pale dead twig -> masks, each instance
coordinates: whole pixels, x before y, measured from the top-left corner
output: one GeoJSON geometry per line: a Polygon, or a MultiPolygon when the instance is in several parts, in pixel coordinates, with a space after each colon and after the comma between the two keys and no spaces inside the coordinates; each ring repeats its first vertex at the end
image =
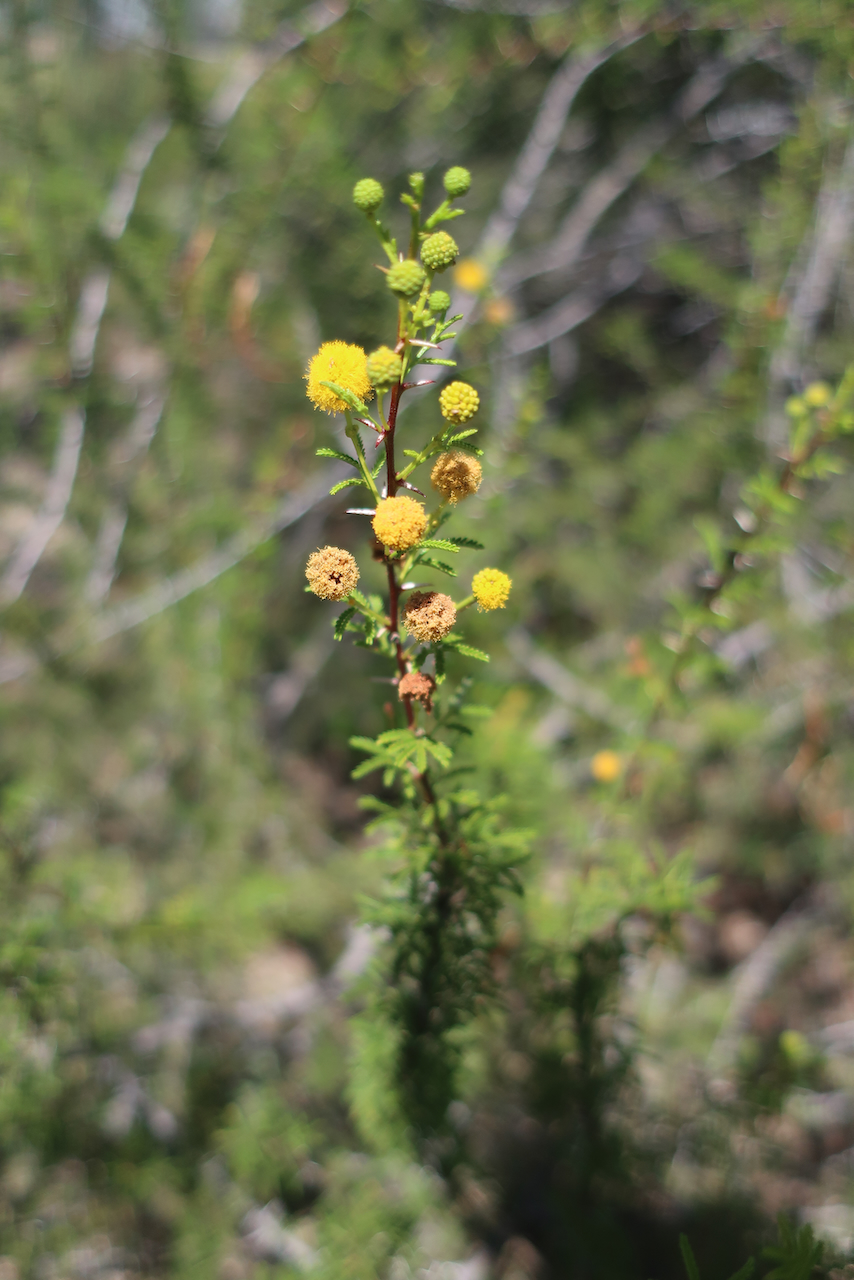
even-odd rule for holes
{"type": "MultiPolygon", "coordinates": [[[[0,582],[0,601],[7,604],[19,598],[54,533],[59,528],[71,497],[85,429],[85,413],[77,406],[65,413],[45,502],[19,543],[0,582]]],[[[211,128],[223,128],[231,121],[250,88],[275,61],[342,17],[348,7],[347,0],[318,0],[304,11],[295,27],[284,22],[274,38],[259,50],[252,75],[248,77],[238,66],[212,100],[207,119],[211,128]]],[[[106,239],[116,241],[123,235],[136,202],[142,178],[157,149],[172,127],[169,116],[156,116],[144,122],[128,146],[122,167],[112,188],[98,225],[106,239]]],[[[111,272],[104,266],[95,267],[83,280],[76,316],[69,340],[69,359],[73,375],[80,380],[90,375],[101,324],[108,300],[111,272]]],[[[119,540],[124,526],[117,511],[102,524],[103,544],[101,551],[106,562],[108,540],[119,540]]]]}
{"type": "MultiPolygon", "coordinates": [[[[107,597],[116,573],[118,556],[127,522],[127,495],[131,477],[127,477],[118,492],[107,502],[96,541],[92,567],[84,589],[84,598],[88,604],[98,606],[107,597]]],[[[165,399],[161,393],[146,400],[134,416],[118,454],[117,461],[127,467],[146,453],[154,436],[165,406],[165,399]]]]}
{"type": "Polygon", "coordinates": [[[244,559],[272,537],[297,521],[328,494],[329,486],[341,478],[341,468],[334,468],[314,476],[294,494],[286,497],[268,518],[238,532],[223,545],[185,569],[159,582],[148,590],[104,612],[93,620],[87,640],[97,644],[146,621],[214,580],[244,559]]]}
{"type": "Polygon", "coordinates": [[[549,245],[522,255],[507,265],[499,275],[499,285],[506,290],[515,287],[527,279],[556,270],[568,270],[578,261],[593,230],[606,212],[644,170],[651,159],[679,129],[700,113],[720,93],[732,71],[752,56],[743,50],[737,58],[720,58],[700,69],[679,95],[672,112],[638,131],[620,150],[615,158],[587,184],[549,245]]]}
{"type": "Polygon", "coordinates": [[[502,257],[514,235],[521,218],[529,205],[559,141],[577,94],[592,74],[613,56],[637,42],[645,32],[641,29],[621,37],[607,46],[584,57],[568,56],[550,82],[544,94],[532,127],[503,188],[497,209],[490,217],[479,240],[476,256],[488,262],[496,262],[502,257]]]}
{"type": "Polygon", "coordinates": [[[783,406],[786,398],[797,386],[802,376],[804,353],[814,337],[819,320],[826,310],[848,253],[854,219],[854,131],[852,131],[839,170],[826,170],[817,202],[815,218],[805,242],[795,259],[806,258],[806,264],[793,290],[789,281],[783,291],[783,301],[789,295],[784,333],[780,343],[774,351],[769,365],[767,410],[764,425],[764,438],[769,448],[776,451],[786,444],[787,428],[783,406]]]}
{"type": "Polygon", "coordinates": [[[707,1068],[713,1078],[725,1080],[735,1063],[740,1043],[749,1028],[752,1015],[758,1003],[770,989],[779,972],[805,937],[825,915],[822,904],[811,896],[805,896],[794,903],[778,920],[750,957],[738,968],[730,1002],[725,1017],[707,1058],[707,1068]]]}
{"type": "Polygon", "coordinates": [[[592,719],[623,731],[628,731],[633,727],[625,714],[600,690],[586,683],[548,653],[538,647],[524,628],[517,627],[506,636],[507,649],[521,667],[566,706],[581,711],[592,719]]]}
{"type": "Polygon", "coordinates": [[[84,414],[74,405],[63,414],[59,438],[44,503],[14,553],[0,581],[0,601],[4,604],[11,604],[19,598],[32,572],[48,544],[63,520],[71,494],[77,471],[84,431],[84,414]]]}
{"type": "Polygon", "coordinates": [[[579,289],[546,310],[532,320],[518,324],[509,331],[505,340],[505,348],[508,355],[517,357],[538,349],[572,331],[594,315],[609,299],[631,287],[641,275],[645,264],[643,260],[628,254],[620,254],[611,261],[606,277],[588,288],[579,289]]]}
{"type": "Polygon", "coordinates": [[[215,94],[208,108],[205,119],[211,129],[222,129],[232,120],[248,93],[266,71],[279,60],[302,45],[310,36],[318,34],[338,21],[349,9],[349,0],[318,0],[305,9],[295,22],[284,21],[270,40],[245,52],[239,57],[228,78],[215,94]]]}
{"type": "Polygon", "coordinates": [[[99,223],[100,231],[108,240],[116,241],[123,235],[136,202],[142,178],[157,148],[166,137],[171,126],[171,120],[168,116],[160,115],[151,118],[143,123],[128,146],[122,168],[114,184],[99,223]]]}

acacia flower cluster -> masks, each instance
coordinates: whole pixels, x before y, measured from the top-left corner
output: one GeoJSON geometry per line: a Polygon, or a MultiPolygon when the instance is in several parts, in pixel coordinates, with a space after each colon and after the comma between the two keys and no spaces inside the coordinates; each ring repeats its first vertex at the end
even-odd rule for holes
{"type": "Polygon", "coordinates": [[[370,561],[362,578],[353,553],[330,545],[313,552],[306,566],[308,589],[320,598],[342,603],[333,631],[339,641],[348,633],[391,662],[398,701],[385,704],[395,724],[375,738],[353,738],[351,744],[367,755],[353,777],[381,769],[385,789],[395,789],[395,805],[365,796],[366,808],[376,803],[396,832],[395,858],[420,887],[417,895],[392,893],[389,917],[377,916],[391,947],[390,971],[398,975],[381,999],[402,1000],[390,1017],[400,1049],[398,1086],[408,1114],[423,1131],[445,1124],[450,1074],[436,1076],[435,1063],[457,1052],[446,1036],[472,1013],[491,982],[488,959],[504,891],[520,888],[514,865],[519,855],[519,839],[499,827],[497,803],[459,787],[449,766],[456,748],[466,740],[466,680],[446,696],[447,659],[489,661],[489,655],[470,645],[458,628],[466,609],[476,603],[481,612],[505,607],[510,591],[510,576],[494,567],[474,573],[470,594],[460,601],[433,585],[435,574],[456,579],[459,558],[484,549],[474,538],[449,533],[446,525],[480,489],[483,475],[473,422],[481,403],[476,388],[457,378],[437,387],[432,434],[423,446],[402,438],[401,401],[410,388],[443,378],[454,362],[443,353],[442,344],[455,338],[450,293],[434,286],[436,276],[455,268],[455,284],[477,289],[485,283],[480,265],[459,263],[457,242],[442,225],[463,213],[454,204],[471,186],[469,171],[457,165],[444,175],[445,197],[428,217],[423,212],[425,175],[414,173],[401,199],[411,213],[411,232],[402,247],[378,219],[385,192],[371,177],[355,184],[354,203],[378,236],[386,261],[381,268],[397,317],[397,330],[371,352],[342,341],[325,342],[311,361],[306,374],[308,397],[320,411],[343,414],[347,449],[325,446],[317,453],[346,463],[351,472],[331,493],[356,485],[362,496],[348,514],[371,519],[370,561]]]}
{"type": "MultiPolygon", "coordinates": [[[[452,301],[447,291],[432,288],[433,277],[457,263],[459,252],[455,239],[439,224],[461,214],[453,202],[468,191],[472,176],[457,165],[444,174],[445,199],[429,218],[421,216],[425,177],[414,173],[402,201],[412,210],[412,236],[403,251],[376,217],[385,195],[381,184],[369,177],[356,183],[353,202],[375,228],[389,262],[384,269],[388,289],[398,298],[398,326],[395,340],[366,353],[361,347],[338,340],[325,342],[310,362],[306,376],[308,397],[320,411],[343,414],[353,454],[327,448],[317,452],[347,461],[358,473],[332,491],[353,483],[368,488],[374,500],[369,512],[376,541],[372,557],[381,559],[386,572],[387,604],[380,598],[367,599],[357,591],[361,573],[351,552],[327,545],[310,556],[305,570],[310,591],[322,599],[347,602],[348,607],[336,622],[336,637],[361,628],[367,644],[383,648],[396,663],[399,695],[405,706],[409,729],[416,731],[412,702],[431,712],[435,687],[443,680],[446,650],[485,660],[487,656],[465,644],[454,632],[459,611],[476,602],[481,612],[505,607],[510,591],[511,578],[497,568],[482,569],[474,575],[470,596],[456,604],[450,595],[406,580],[417,570],[457,575],[452,565],[432,554],[456,555],[466,547],[478,547],[473,540],[441,536],[442,527],[459,503],[477,493],[483,478],[478,449],[469,441],[476,429],[455,430],[472,421],[480,406],[480,395],[470,383],[453,379],[441,388],[437,402],[443,422],[424,449],[405,451],[412,460],[400,468],[395,450],[400,403],[415,365],[453,365],[439,356],[442,342],[455,336],[450,330],[457,317],[446,317],[452,301]],[[430,483],[441,501],[436,511],[401,489],[414,487],[408,479],[419,466],[430,462],[430,483]],[[361,431],[373,432],[380,462],[370,467],[361,431]],[[367,406],[376,391],[378,408],[372,414],[367,406]]],[[[468,286],[477,284],[469,268],[468,286]]]]}
{"type": "Polygon", "coordinates": [[[308,397],[316,407],[330,414],[344,412],[348,405],[328,384],[336,383],[363,401],[372,395],[372,385],[368,373],[365,352],[361,347],[336,340],[324,343],[310,362],[306,376],[308,397]]]}

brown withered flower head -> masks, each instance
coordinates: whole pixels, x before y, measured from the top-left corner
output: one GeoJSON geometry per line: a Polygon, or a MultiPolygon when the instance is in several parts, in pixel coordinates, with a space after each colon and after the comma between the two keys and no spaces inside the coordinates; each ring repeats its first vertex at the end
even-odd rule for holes
{"type": "Polygon", "coordinates": [[[451,597],[435,591],[422,592],[418,591],[411,595],[404,611],[403,621],[408,631],[423,643],[427,643],[440,640],[452,630],[456,620],[456,609],[451,597]]]}
{"type": "Polygon", "coordinates": [[[427,712],[432,711],[432,696],[436,686],[435,680],[430,676],[420,672],[412,671],[401,677],[398,686],[398,696],[401,701],[408,697],[419,701],[427,712]]]}
{"type": "Polygon", "coordinates": [[[360,577],[359,568],[353,556],[344,549],[327,546],[316,551],[309,557],[306,567],[306,575],[311,591],[321,598],[336,601],[344,599],[355,589],[360,577]]]}
{"type": "Polygon", "coordinates": [[[434,488],[439,491],[446,500],[455,503],[478,491],[482,480],[482,468],[480,462],[474,457],[460,450],[455,450],[442,454],[437,460],[431,472],[431,481],[434,488]]]}

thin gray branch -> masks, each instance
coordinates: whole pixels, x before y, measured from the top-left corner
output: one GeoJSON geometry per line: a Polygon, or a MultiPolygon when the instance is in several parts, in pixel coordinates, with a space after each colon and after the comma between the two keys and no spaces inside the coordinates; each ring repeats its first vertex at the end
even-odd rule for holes
{"type": "MultiPolygon", "coordinates": [[[[84,589],[84,598],[89,605],[98,606],[106,599],[115,576],[118,557],[127,521],[127,497],[132,477],[127,476],[107,503],[96,540],[92,567],[84,589]]],[[[118,451],[116,461],[125,468],[138,460],[147,452],[163,412],[165,401],[162,394],[156,394],[145,401],[136,414],[118,451]]]]}
{"type": "Polygon", "coordinates": [[[517,325],[506,336],[506,349],[509,355],[517,356],[539,349],[581,325],[601,308],[607,300],[631,287],[642,274],[644,262],[633,255],[620,254],[611,261],[606,278],[598,284],[574,292],[543,312],[534,319],[517,325]]]}
{"type": "Polygon", "coordinates": [[[94,268],[85,278],[82,285],[75,319],[69,341],[69,353],[71,368],[75,377],[84,378],[91,372],[95,347],[107,301],[110,281],[110,272],[105,267],[94,268]]]}
{"type": "Polygon", "coordinates": [[[840,169],[826,171],[817,202],[815,221],[800,252],[807,262],[788,303],[786,323],[782,339],[772,356],[769,369],[767,410],[764,425],[764,437],[769,448],[776,450],[785,444],[788,435],[783,407],[785,400],[801,379],[804,355],[815,334],[819,320],[828,306],[849,250],[854,220],[854,131],[851,132],[840,169]]]}
{"type": "Polygon", "coordinates": [[[520,256],[500,273],[499,282],[503,288],[514,288],[527,279],[556,270],[568,270],[578,261],[594,228],[607,211],[645,169],[651,159],[680,128],[697,115],[719,94],[732,70],[747,60],[748,54],[744,53],[736,59],[721,58],[700,69],[680,94],[672,112],[641,129],[620,150],[614,160],[589,182],[568,214],[554,239],[545,247],[520,256]]]}
{"type": "Polygon", "coordinates": [[[116,241],[123,235],[137,198],[142,178],[157,148],[166,137],[171,126],[171,118],[162,114],[145,121],[129,144],[126,153],[123,166],[114,184],[99,223],[100,230],[108,240],[116,241]]]}
{"type": "MultiPolygon", "coordinates": [[[[65,414],[45,503],[17,547],[0,583],[0,603],[10,603],[19,597],[54,532],[62,522],[73,487],[83,440],[85,415],[75,407],[65,414]],[[56,505],[62,495],[61,509],[56,505]]],[[[317,0],[304,11],[296,26],[283,23],[275,37],[258,51],[253,73],[248,79],[239,66],[214,97],[208,112],[208,124],[222,128],[232,119],[249,90],[268,67],[316,33],[326,29],[347,11],[349,0],[317,0]]],[[[160,115],[145,122],[129,144],[122,167],[110,193],[99,223],[105,237],[114,241],[122,237],[134,207],[145,170],[171,127],[170,117],[160,115]]],[[[99,333],[108,298],[111,272],[101,265],[90,272],[84,280],[69,341],[69,358],[74,377],[82,379],[90,375],[99,333]]],[[[99,550],[105,567],[113,544],[117,555],[124,525],[116,511],[102,528],[103,540],[99,550]]]]}
{"type": "Polygon", "coordinates": [[[320,33],[339,20],[349,9],[349,0],[318,0],[301,13],[297,23],[283,22],[269,41],[243,53],[238,59],[229,76],[213,97],[206,115],[206,123],[213,129],[222,129],[232,120],[248,93],[270,66],[304,43],[310,36],[320,33]]]}
{"type": "Polygon", "coordinates": [[[735,1064],[739,1046],[750,1025],[750,1021],[757,1004],[771,988],[779,973],[805,937],[824,916],[821,904],[811,899],[799,899],[779,919],[750,957],[738,968],[730,1002],[722,1025],[708,1055],[707,1066],[713,1076],[725,1077],[735,1064]]]}
{"type": "Polygon", "coordinates": [[[536,646],[527,631],[520,627],[510,632],[506,638],[506,644],[510,653],[522,668],[566,706],[580,710],[592,719],[624,731],[632,727],[624,713],[601,691],[589,685],[566,668],[551,655],[536,646]]]}
{"type": "Polygon", "coordinates": [[[43,504],[15,551],[0,581],[0,602],[9,605],[19,598],[44,551],[63,520],[76,476],[83,439],[85,418],[81,409],[73,405],[63,416],[51,474],[43,504]]]}
{"type": "Polygon", "coordinates": [[[278,727],[293,714],[311,683],[323,668],[334,650],[335,643],[326,618],[323,623],[294,653],[287,671],[273,677],[266,690],[265,707],[270,718],[278,727]]]}
{"type": "Polygon", "coordinates": [[[604,48],[584,57],[571,56],[566,59],[553,77],[543,97],[536,118],[502,191],[498,208],[488,221],[479,242],[477,256],[494,263],[503,256],[525,211],[528,207],[558,143],[573,103],[579,91],[593,73],[613,56],[637,42],[645,32],[641,30],[624,36],[604,48]]]}
{"type": "Polygon", "coordinates": [[[294,494],[287,497],[266,520],[242,530],[213,552],[136,596],[110,609],[93,619],[87,640],[99,643],[146,621],[213,581],[248,556],[272,537],[297,521],[327,495],[329,487],[341,478],[342,467],[317,474],[294,494]]]}

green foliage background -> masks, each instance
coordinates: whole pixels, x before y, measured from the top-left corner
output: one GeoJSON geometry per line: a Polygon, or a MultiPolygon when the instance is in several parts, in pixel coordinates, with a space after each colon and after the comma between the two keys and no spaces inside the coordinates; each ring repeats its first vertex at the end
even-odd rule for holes
{"type": "MultiPolygon", "coordinates": [[[[854,27],[847,3],[440,3],[436,0],[361,0],[339,8],[248,0],[229,31],[221,9],[166,1],[149,9],[12,0],[0,10],[0,474],[4,604],[0,669],[0,1277],[326,1278],[661,1277],[683,1275],[678,1234],[691,1238],[704,1280],[727,1276],[772,1239],[779,1210],[825,1234],[824,1268],[841,1262],[853,1239],[851,1016],[852,546],[851,440],[833,444],[834,472],[805,480],[797,498],[662,703],[674,639],[736,536],[744,482],[776,458],[783,399],[821,378],[836,387],[852,357],[849,178],[854,27]],[[396,193],[417,167],[437,194],[443,167],[465,163],[476,179],[454,236],[473,255],[558,68],[637,30],[582,86],[509,252],[459,343],[460,371],[479,388],[486,481],[459,523],[515,581],[508,610],[468,621],[469,639],[494,654],[473,692],[493,713],[466,750],[478,786],[502,800],[506,823],[535,833],[522,899],[507,903],[492,964],[499,998],[461,1035],[455,1149],[420,1149],[395,1129],[381,1085],[386,1042],[370,1038],[351,1074],[353,1027],[367,997],[361,904],[386,874],[357,802],[375,781],[352,782],[349,737],[387,729],[383,665],[369,653],[328,643],[327,608],[303,593],[305,555],[324,542],[357,548],[365,533],[328,489],[314,448],[342,442],[304,399],[303,366],[324,337],[371,345],[387,340],[391,309],[351,187],[367,173],[396,193]],[[511,284],[604,169],[642,142],[650,151],[596,221],[576,263],[511,284]],[[86,427],[68,508],[18,599],[10,598],[8,570],[49,501],[58,442],[75,407],[86,427]],[[124,233],[114,236],[103,214],[133,138],[160,131],[124,233]],[[830,209],[841,226],[820,311],[797,332],[794,320],[830,209]],[[83,294],[107,270],[110,287],[91,366],[73,356],[83,294]],[[589,303],[584,321],[524,353],[524,341],[570,296],[589,303]],[[728,58],[718,94],[693,116],[678,98],[687,83],[728,58]],[[218,89],[260,72],[226,126],[213,113],[218,89]],[[111,582],[94,575],[111,529],[126,518],[111,582]],[[597,783],[590,763],[600,749],[620,755],[621,778],[597,783]],[[237,537],[233,568],[185,579],[237,537]],[[741,978],[764,962],[767,979],[744,1012],[741,978]],[[300,503],[305,514],[268,536],[300,503]]],[[[811,1242],[785,1225],[779,1274],[806,1280],[815,1261],[811,1242]]],[[[433,429],[424,401],[403,420],[416,445],[433,429]]]]}

